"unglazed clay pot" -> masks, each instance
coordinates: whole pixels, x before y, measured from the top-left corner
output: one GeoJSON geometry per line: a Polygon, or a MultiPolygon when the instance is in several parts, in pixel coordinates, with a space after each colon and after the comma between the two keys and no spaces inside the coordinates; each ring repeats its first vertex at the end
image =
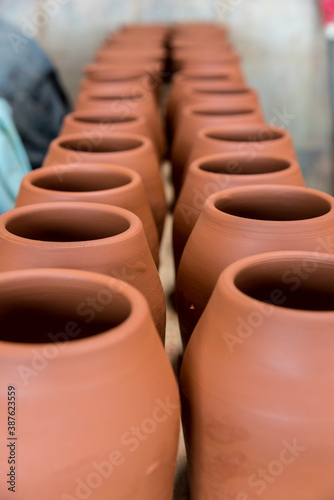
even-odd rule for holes
{"type": "Polygon", "coordinates": [[[166,59],[167,53],[165,48],[161,46],[160,47],[155,44],[153,47],[147,45],[143,47],[141,44],[139,47],[135,47],[135,42],[131,43],[114,45],[116,44],[106,44],[100,47],[96,53],[94,57],[98,60],[106,60],[110,57],[117,56],[134,57],[138,56],[140,60],[140,58],[144,57],[152,60],[163,61],[166,59]]]}
{"type": "Polygon", "coordinates": [[[210,297],[220,273],[229,265],[240,258],[267,251],[284,250],[297,250],[320,251],[328,248],[334,254],[334,200],[330,195],[314,190],[301,187],[272,185],[256,185],[232,188],[213,194],[208,198],[184,249],[179,268],[177,279],[177,305],[183,343],[186,344],[210,297]]]}
{"type": "Polygon", "coordinates": [[[163,126],[155,98],[152,93],[146,90],[142,87],[134,87],[126,93],[122,84],[111,84],[109,90],[89,89],[79,93],[75,106],[75,111],[91,111],[107,113],[119,113],[125,117],[131,116],[131,113],[143,114],[146,118],[155,142],[159,145],[159,149],[165,150],[165,140],[163,126]]]}
{"type": "Polygon", "coordinates": [[[185,54],[173,57],[173,68],[177,71],[181,71],[187,69],[188,67],[195,66],[206,68],[211,66],[211,65],[215,66],[234,65],[239,66],[240,62],[240,57],[237,53],[232,50],[228,51],[224,51],[216,54],[204,53],[185,54]]]}
{"type": "Polygon", "coordinates": [[[106,112],[89,110],[87,111],[75,111],[66,115],[63,121],[61,130],[59,135],[66,135],[74,133],[93,133],[102,138],[105,134],[116,133],[135,133],[147,137],[153,141],[156,147],[157,155],[162,157],[164,153],[161,146],[158,142],[147,122],[147,118],[143,115],[135,112],[125,117],[119,111],[111,112],[106,112]]]}
{"type": "Polygon", "coordinates": [[[136,64],[140,63],[146,65],[144,64],[159,63],[164,64],[165,52],[163,49],[158,48],[149,52],[138,50],[124,51],[126,50],[102,50],[98,51],[95,55],[95,61],[109,64],[116,63],[126,63],[127,65],[136,64]]]}
{"type": "Polygon", "coordinates": [[[184,93],[189,89],[201,89],[205,88],[208,92],[211,89],[216,89],[218,85],[227,91],[236,91],[247,88],[243,81],[243,77],[237,73],[233,69],[229,69],[212,73],[208,75],[201,75],[200,73],[192,72],[178,72],[173,78],[171,88],[168,96],[166,117],[167,130],[171,138],[174,134],[175,126],[175,116],[184,101],[184,93]]]}
{"type": "Polygon", "coordinates": [[[105,134],[102,138],[90,133],[83,134],[70,134],[56,139],[51,142],[47,155],[44,161],[44,166],[52,166],[57,172],[62,170],[62,166],[71,163],[105,163],[115,165],[127,166],[139,173],[142,179],[147,197],[157,226],[159,237],[161,238],[167,208],[166,204],[165,193],[157,156],[152,143],[148,138],[134,134],[105,134]]]}
{"type": "Polygon", "coordinates": [[[67,201],[102,203],[127,209],[136,215],[141,219],[154,261],[158,266],[159,260],[159,239],[152,212],[148,203],[141,178],[136,172],[128,168],[113,165],[80,163],[63,166],[57,171],[52,168],[43,168],[35,170],[23,177],[16,203],[16,207],[33,204],[67,201]]]}
{"type": "Polygon", "coordinates": [[[273,184],[292,185],[305,187],[305,182],[297,160],[287,160],[277,155],[268,156],[260,152],[255,159],[249,159],[247,153],[228,153],[203,157],[193,162],[190,167],[174,211],[173,222],[173,244],[175,268],[178,269],[179,264],[183,250],[203,208],[206,200],[211,195],[221,190],[239,186],[254,184],[273,184]]]}
{"type": "Polygon", "coordinates": [[[334,409],[332,368],[334,361],[334,307],[334,261],[333,256],[311,252],[273,252],[242,259],[225,270],[220,277],[207,307],[187,347],[181,371],[181,385],[183,408],[183,422],[186,439],[191,496],[192,500],[231,499],[287,500],[287,496],[296,500],[331,499],[333,490],[334,424],[332,417],[334,409]]]}
{"type": "Polygon", "coordinates": [[[212,126],[225,124],[227,126],[237,123],[244,125],[246,123],[253,123],[263,127],[265,122],[256,94],[251,93],[244,102],[239,100],[227,99],[222,98],[221,102],[217,99],[216,104],[206,104],[189,106],[185,107],[181,113],[172,146],[171,155],[173,182],[176,196],[178,196],[194,140],[197,134],[201,129],[212,126]]]}
{"type": "Polygon", "coordinates": [[[72,202],[37,204],[16,208],[0,216],[0,242],[1,254],[0,271],[47,267],[54,268],[80,269],[97,272],[122,279],[141,291],[148,301],[154,321],[161,337],[164,341],[165,329],[165,304],[163,290],[156,266],[149,248],[141,220],[134,214],[127,210],[118,207],[95,203],[72,202]]]}
{"type": "Polygon", "coordinates": [[[122,281],[98,274],[83,271],[43,269],[0,273],[0,379],[1,383],[0,402],[3,407],[10,408],[10,431],[6,424],[0,427],[0,439],[5,444],[0,451],[0,467],[3,472],[14,473],[15,493],[9,491],[10,485],[3,481],[0,487],[1,500],[10,500],[13,496],[23,500],[35,500],[42,495],[49,500],[88,498],[95,500],[113,498],[151,500],[160,499],[171,500],[179,434],[179,412],[178,391],[172,370],[154,325],[145,299],[137,290],[122,281]],[[10,453],[13,460],[11,470],[8,461],[10,453]]]}

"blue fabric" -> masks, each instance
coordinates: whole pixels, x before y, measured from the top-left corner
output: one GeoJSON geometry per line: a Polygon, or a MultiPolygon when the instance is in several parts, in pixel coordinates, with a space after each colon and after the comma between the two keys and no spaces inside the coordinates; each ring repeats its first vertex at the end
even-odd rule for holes
{"type": "Polygon", "coordinates": [[[69,104],[59,83],[57,76],[50,60],[33,38],[26,37],[19,30],[0,19],[0,96],[7,100],[13,111],[13,118],[17,129],[26,150],[32,168],[40,167],[46,154],[49,144],[58,134],[64,117],[70,110],[69,104]]]}
{"type": "Polygon", "coordinates": [[[10,107],[5,100],[0,98],[0,213],[3,213],[14,208],[15,202],[21,182],[23,176],[28,173],[31,169],[28,158],[25,151],[12,119],[12,115],[10,107]]]}

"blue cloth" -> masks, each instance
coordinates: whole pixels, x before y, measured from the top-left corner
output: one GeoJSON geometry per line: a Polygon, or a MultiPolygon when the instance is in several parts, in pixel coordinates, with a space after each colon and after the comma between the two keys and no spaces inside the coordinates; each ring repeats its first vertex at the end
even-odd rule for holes
{"type": "Polygon", "coordinates": [[[28,173],[31,169],[28,158],[25,151],[12,119],[12,115],[10,107],[5,100],[0,98],[0,213],[3,213],[14,208],[15,202],[23,176],[28,173]]]}
{"type": "Polygon", "coordinates": [[[59,83],[58,78],[50,60],[33,38],[28,38],[16,28],[0,19],[0,96],[7,100],[12,109],[14,122],[26,150],[32,168],[40,167],[46,154],[49,144],[58,134],[64,117],[70,110],[67,99],[59,83]]]}

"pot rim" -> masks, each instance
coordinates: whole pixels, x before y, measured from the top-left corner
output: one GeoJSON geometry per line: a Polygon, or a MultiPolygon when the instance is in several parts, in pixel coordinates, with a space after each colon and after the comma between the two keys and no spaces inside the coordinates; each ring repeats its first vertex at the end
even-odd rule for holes
{"type": "Polygon", "coordinates": [[[21,187],[31,192],[42,193],[49,193],[56,196],[70,196],[74,198],[80,197],[84,194],[87,198],[92,197],[96,197],[99,193],[108,194],[116,193],[124,191],[128,191],[138,187],[142,183],[140,175],[135,171],[128,167],[103,163],[90,163],[71,163],[64,165],[56,164],[49,168],[44,168],[32,170],[22,178],[21,187]],[[53,169],[59,168],[60,175],[78,172],[86,173],[87,172],[94,174],[103,173],[110,174],[110,178],[114,173],[127,177],[128,182],[120,186],[112,188],[106,188],[97,190],[83,191],[66,191],[42,187],[33,183],[37,180],[44,179],[53,179],[57,177],[57,173],[53,169]]]}
{"type": "MultiPolygon", "coordinates": [[[[202,214],[216,222],[226,224],[232,227],[236,230],[247,231],[251,230],[256,232],[271,231],[275,232],[279,230],[286,231],[293,229],[295,231],[308,232],[311,225],[318,229],[319,234],[323,229],[323,224],[327,227],[327,219],[330,218],[334,221],[334,198],[328,194],[318,190],[300,186],[295,186],[276,184],[254,184],[250,185],[244,185],[221,190],[209,196],[206,201],[203,209],[202,214]],[[302,219],[286,220],[274,220],[249,218],[231,214],[216,207],[216,203],[221,200],[231,198],[237,194],[241,199],[245,193],[253,194],[253,199],[257,199],[257,196],[262,193],[266,195],[271,192],[286,194],[284,193],[296,194],[303,194],[313,196],[329,205],[329,210],[321,215],[302,219]]],[[[286,237],[291,235],[287,232],[286,237]]]]}
{"type": "Polygon", "coordinates": [[[226,116],[232,119],[240,115],[245,115],[247,116],[252,115],[257,116],[260,112],[259,107],[255,104],[243,105],[241,106],[237,104],[227,102],[222,104],[212,103],[200,103],[187,105],[181,109],[181,116],[190,117],[188,116],[196,117],[197,115],[202,116],[218,117],[222,116],[226,116]]]}
{"type": "MultiPolygon", "coordinates": [[[[223,176],[228,177],[233,174],[211,171],[202,169],[201,166],[207,163],[218,161],[238,161],[238,159],[249,160],[249,153],[245,152],[228,152],[224,153],[218,153],[211,155],[202,156],[193,161],[189,166],[189,172],[196,173],[196,175],[202,175],[206,177],[207,175],[214,176],[223,176]]],[[[289,171],[300,171],[300,167],[297,159],[291,158],[280,154],[259,152],[256,157],[256,158],[249,162],[250,165],[255,164],[257,159],[268,160],[268,162],[273,160],[279,162],[286,163],[287,167],[280,170],[269,172],[246,174],[236,174],[243,178],[259,178],[277,175],[289,171]]]]}
{"type": "MultiPolygon", "coordinates": [[[[334,276],[334,255],[326,253],[318,252],[315,256],[315,252],[307,251],[293,251],[282,250],[278,251],[267,252],[245,257],[229,265],[220,275],[217,282],[216,287],[222,289],[229,297],[233,297],[233,300],[240,303],[240,300],[245,301],[245,305],[251,309],[254,308],[254,302],[261,304],[265,302],[250,296],[238,288],[235,282],[238,276],[244,271],[249,268],[267,264],[268,263],[274,263],[278,261],[282,262],[311,261],[318,262],[323,264],[330,263],[333,269],[334,276]]],[[[322,319],[326,322],[330,316],[334,322],[334,306],[332,311],[324,311],[290,308],[275,304],[270,303],[269,305],[281,314],[288,318],[299,316],[302,318],[306,316],[306,320],[309,321],[311,317],[315,317],[318,321],[322,319]]]]}
{"type": "Polygon", "coordinates": [[[99,248],[122,242],[130,237],[135,237],[143,228],[142,223],[138,216],[128,210],[118,207],[101,203],[84,202],[74,201],[65,201],[63,202],[39,203],[19,207],[0,215],[0,239],[5,236],[5,239],[20,245],[33,248],[38,247],[45,249],[54,249],[58,250],[69,249],[91,248],[99,248]],[[50,211],[51,213],[58,212],[69,213],[72,209],[82,215],[88,211],[95,212],[99,211],[102,215],[116,216],[125,220],[130,226],[119,234],[98,239],[89,239],[77,241],[46,241],[19,236],[6,229],[9,223],[17,219],[35,214],[40,215],[50,211]]]}
{"type": "MultiPolygon", "coordinates": [[[[226,80],[226,85],[221,83],[217,84],[217,88],[200,88],[191,86],[184,88],[183,93],[185,97],[202,96],[206,99],[212,97],[216,97],[221,93],[223,97],[229,98],[232,94],[243,97],[246,94],[253,97],[257,98],[257,94],[256,90],[238,81],[226,80]]],[[[203,83],[203,87],[205,87],[205,83],[203,83]]]]}
{"type": "Polygon", "coordinates": [[[115,122],[111,122],[111,124],[115,124],[117,126],[126,126],[129,124],[147,124],[147,118],[143,115],[134,113],[123,118],[122,113],[112,112],[100,112],[97,110],[90,109],[86,110],[79,110],[73,111],[65,116],[64,120],[64,124],[69,123],[78,122],[83,124],[87,123],[87,126],[102,125],[108,124],[108,121],[105,122],[104,119],[109,120],[113,120],[111,119],[120,117],[120,121],[115,122]],[[99,121],[88,121],[92,117],[98,119],[102,119],[99,121]],[[85,117],[87,119],[85,122],[85,117]]]}
{"type": "Polygon", "coordinates": [[[270,125],[266,123],[248,123],[244,125],[242,124],[234,124],[203,128],[198,132],[197,137],[202,140],[216,144],[216,142],[241,144],[254,143],[273,143],[278,144],[284,141],[290,140],[292,141],[290,134],[284,129],[270,125]],[[223,133],[243,132],[247,132],[250,131],[250,134],[258,131],[262,133],[268,132],[280,136],[273,139],[270,139],[255,141],[248,140],[232,141],[228,139],[216,139],[208,135],[223,133]]]}
{"type": "MultiPolygon", "coordinates": [[[[138,325],[145,323],[145,317],[149,311],[147,302],[142,293],[126,282],[116,278],[110,277],[94,272],[78,270],[57,268],[42,268],[38,269],[29,269],[13,271],[8,271],[0,274],[0,286],[5,283],[16,281],[18,290],[22,290],[22,282],[27,279],[36,282],[36,286],[40,285],[42,279],[50,281],[54,279],[64,282],[64,289],[68,287],[66,282],[71,281],[75,278],[78,282],[82,281],[93,285],[99,285],[101,290],[107,288],[117,294],[121,293],[129,303],[130,311],[127,317],[118,325],[100,333],[84,338],[64,341],[64,349],[60,349],[57,358],[70,357],[85,354],[119,344],[136,335],[138,331],[138,325]]],[[[49,345],[57,344],[57,342],[53,343],[35,343],[13,342],[0,340],[1,354],[11,358],[31,356],[31,350],[34,349],[40,350],[49,345]]]]}
{"type": "MultiPolygon", "coordinates": [[[[82,133],[78,132],[76,133],[68,134],[60,136],[51,141],[47,155],[51,150],[71,153],[75,153],[86,157],[92,157],[92,155],[97,158],[101,157],[104,158],[114,154],[121,155],[131,155],[148,150],[151,146],[154,151],[154,148],[152,142],[148,137],[138,134],[121,132],[109,133],[104,134],[102,139],[105,141],[108,140],[116,142],[121,139],[126,139],[138,142],[140,142],[140,144],[131,149],[127,149],[118,151],[106,151],[102,152],[80,151],[73,149],[67,149],[62,146],[62,142],[73,141],[89,141],[94,145],[96,138],[94,132],[90,133],[82,133]]],[[[55,165],[48,163],[43,166],[48,167],[55,165]]],[[[65,164],[74,163],[70,161],[65,164]]],[[[112,158],[109,163],[113,163],[112,158]]],[[[57,164],[61,164],[61,162],[56,162],[57,164]]]]}

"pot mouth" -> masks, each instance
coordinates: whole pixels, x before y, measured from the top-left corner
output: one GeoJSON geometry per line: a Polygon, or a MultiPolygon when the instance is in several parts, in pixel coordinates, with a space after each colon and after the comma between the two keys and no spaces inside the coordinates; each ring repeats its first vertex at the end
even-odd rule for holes
{"type": "Polygon", "coordinates": [[[192,93],[196,93],[197,94],[213,96],[228,95],[246,95],[250,94],[250,90],[246,88],[237,88],[223,89],[225,88],[219,89],[213,89],[205,88],[203,89],[197,88],[193,89],[192,88],[192,93]]]}
{"type": "Polygon", "coordinates": [[[218,158],[209,160],[205,160],[198,164],[198,168],[203,171],[215,174],[233,175],[237,175],[241,176],[246,175],[257,175],[268,174],[285,171],[291,167],[291,163],[286,160],[267,157],[258,157],[252,160],[247,157],[238,157],[237,155],[224,158],[218,158]]]}
{"type": "MultiPolygon", "coordinates": [[[[0,318],[0,341],[13,343],[28,344],[55,344],[59,355],[67,343],[73,344],[81,340],[97,336],[122,325],[130,317],[132,310],[132,305],[129,299],[119,291],[94,279],[84,278],[82,273],[60,270],[53,270],[37,270],[37,272],[21,272],[21,279],[13,279],[13,275],[18,277],[18,272],[5,273],[0,283],[0,299],[1,303],[0,318]]],[[[52,355],[50,350],[50,359],[52,355]]]]}
{"type": "Polygon", "coordinates": [[[89,100],[100,101],[115,101],[113,100],[122,101],[132,101],[141,100],[148,96],[145,96],[147,95],[141,93],[131,94],[117,94],[99,95],[92,93],[87,92],[89,100]]]}
{"type": "Polygon", "coordinates": [[[131,116],[126,117],[121,115],[110,116],[106,115],[97,115],[89,114],[83,115],[73,115],[73,119],[77,122],[83,123],[104,124],[113,124],[132,123],[138,120],[138,118],[131,116]]]}
{"type": "Polygon", "coordinates": [[[116,171],[111,168],[103,168],[95,166],[78,165],[67,170],[63,169],[60,175],[53,172],[46,172],[34,179],[30,179],[30,184],[35,187],[48,191],[64,192],[69,193],[97,192],[115,189],[129,185],[133,180],[130,175],[125,173],[116,171]]]}
{"type": "Polygon", "coordinates": [[[86,136],[81,136],[76,138],[67,138],[65,137],[59,141],[59,147],[64,149],[82,153],[110,153],[131,151],[137,149],[143,145],[143,141],[135,138],[110,136],[107,138],[103,137],[96,142],[96,138],[92,136],[92,139],[86,136]]]}
{"type": "Polygon", "coordinates": [[[329,201],[311,190],[304,188],[283,188],[277,185],[277,189],[273,186],[263,186],[264,189],[256,187],[247,187],[238,188],[231,190],[226,190],[224,194],[214,202],[215,208],[219,211],[229,215],[243,219],[249,219],[261,221],[300,221],[314,219],[325,215],[331,211],[331,205],[329,201]]]}
{"type": "Polygon", "coordinates": [[[334,261],[319,260],[307,252],[304,257],[287,259],[276,256],[270,260],[254,263],[238,272],[234,279],[234,285],[243,294],[258,301],[288,309],[307,311],[321,311],[334,312],[334,261]]]}
{"type": "Polygon", "coordinates": [[[204,81],[208,80],[212,81],[219,80],[228,81],[229,79],[229,74],[219,73],[221,74],[209,74],[196,73],[192,74],[184,74],[182,75],[183,79],[188,80],[204,80],[204,81]]]}
{"type": "Polygon", "coordinates": [[[29,210],[23,211],[19,209],[12,210],[11,217],[7,221],[5,227],[8,233],[25,240],[49,243],[75,243],[102,240],[120,235],[129,230],[131,225],[129,220],[125,216],[109,211],[104,211],[98,206],[96,207],[92,204],[86,207],[81,204],[77,204],[71,202],[62,207],[60,203],[53,204],[34,205],[29,207],[29,210]]]}
{"type": "Polygon", "coordinates": [[[204,134],[207,138],[219,141],[238,142],[252,142],[267,142],[282,139],[285,135],[284,131],[275,130],[267,126],[261,126],[256,127],[242,128],[236,130],[225,130],[209,131],[204,134]]]}
{"type": "Polygon", "coordinates": [[[191,112],[193,115],[202,116],[229,116],[246,115],[254,113],[255,109],[239,108],[237,109],[204,109],[200,110],[192,109],[191,112]]]}

